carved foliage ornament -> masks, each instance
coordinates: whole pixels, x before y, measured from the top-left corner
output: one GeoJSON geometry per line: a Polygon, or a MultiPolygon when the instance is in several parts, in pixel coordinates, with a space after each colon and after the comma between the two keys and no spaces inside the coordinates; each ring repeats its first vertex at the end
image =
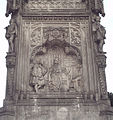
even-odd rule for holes
{"type": "Polygon", "coordinates": [[[66,42],[74,46],[80,47],[81,45],[81,37],[82,33],[81,30],[80,25],[73,25],[72,23],[73,27],[51,27],[53,26],[47,27],[37,26],[37,27],[31,30],[32,31],[30,36],[31,36],[30,38],[31,48],[33,48],[37,46],[40,46],[46,42],[50,43],[48,42],[55,40],[58,42],[60,41],[58,40],[65,42],[66,42]]]}
{"type": "Polygon", "coordinates": [[[59,0],[48,0],[50,1],[46,0],[37,0],[39,1],[35,0],[32,0],[27,3],[29,4],[26,4],[25,9],[34,10],[38,9],[37,10],[45,9],[49,11],[51,9],[85,9],[86,8],[86,4],[83,2],[86,0],[61,0],[63,1],[59,0]]]}
{"type": "Polygon", "coordinates": [[[41,36],[41,27],[38,28],[34,30],[33,31],[31,34],[31,47],[33,47],[40,44],[41,36]]]}
{"type": "Polygon", "coordinates": [[[71,40],[72,45],[75,45],[75,43],[78,47],[81,43],[81,37],[80,30],[76,28],[71,28],[71,38],[72,42],[71,40]]]}
{"type": "Polygon", "coordinates": [[[57,28],[50,27],[46,27],[46,29],[45,27],[43,31],[44,35],[44,39],[50,41],[55,40],[53,39],[57,39],[58,41],[58,39],[62,41],[67,40],[65,41],[69,41],[69,28],[65,28],[61,27],[57,28]]]}

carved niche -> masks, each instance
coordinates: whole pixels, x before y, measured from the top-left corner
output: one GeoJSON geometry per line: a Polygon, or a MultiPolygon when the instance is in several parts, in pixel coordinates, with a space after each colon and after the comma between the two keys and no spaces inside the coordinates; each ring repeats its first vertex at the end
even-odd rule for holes
{"type": "Polygon", "coordinates": [[[30,73],[30,85],[33,89],[34,92],[46,91],[55,92],[60,92],[60,91],[64,92],[68,92],[72,91],[77,92],[81,92],[83,88],[82,83],[83,85],[82,70],[82,59],[80,51],[81,41],[80,32],[79,28],[67,27],[54,27],[50,26],[46,27],[42,27],[38,26],[38,28],[34,28],[31,33],[31,40],[30,38],[31,44],[31,55],[30,64],[31,68],[30,73]]]}

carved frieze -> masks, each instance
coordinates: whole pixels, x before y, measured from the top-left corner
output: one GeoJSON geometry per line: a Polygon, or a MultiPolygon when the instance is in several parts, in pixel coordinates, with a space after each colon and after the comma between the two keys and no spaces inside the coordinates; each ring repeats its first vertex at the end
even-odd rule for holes
{"type": "MultiPolygon", "coordinates": [[[[53,22],[51,25],[46,25],[49,23],[44,23],[36,22],[35,24],[33,23],[29,24],[25,24],[24,28],[25,26],[28,27],[29,25],[30,31],[30,40],[31,48],[33,48],[37,46],[43,45],[45,42],[49,42],[53,40],[57,40],[58,42],[58,40],[66,42],[72,45],[73,46],[79,47],[80,49],[81,44],[81,40],[86,29],[86,32],[88,28],[87,23],[88,22],[82,21],[84,22],[80,22],[74,23],[76,22],[68,23],[64,23],[66,24],[61,23],[61,25],[58,23],[56,23],[56,26],[53,22]]],[[[27,30],[27,29],[28,28],[24,29],[27,30]]]]}
{"type": "Polygon", "coordinates": [[[43,10],[45,10],[49,12],[51,12],[51,10],[56,9],[86,9],[86,3],[81,0],[61,0],[63,1],[59,0],[48,0],[50,1],[46,0],[37,0],[39,1],[35,0],[31,0],[27,3],[29,4],[26,4],[25,9],[27,13],[27,10],[31,11],[35,10],[33,11],[40,10],[38,11],[43,10]]]}

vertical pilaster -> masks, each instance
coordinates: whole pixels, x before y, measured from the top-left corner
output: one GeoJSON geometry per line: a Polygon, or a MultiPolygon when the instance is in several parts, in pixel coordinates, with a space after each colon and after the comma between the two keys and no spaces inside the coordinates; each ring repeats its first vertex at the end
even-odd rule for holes
{"type": "Polygon", "coordinates": [[[97,75],[98,73],[98,79],[100,86],[100,91],[101,97],[100,95],[101,99],[107,99],[108,97],[107,91],[106,80],[105,72],[106,62],[106,56],[103,54],[98,54],[97,57],[97,61],[98,71],[97,75]]]}
{"type": "Polygon", "coordinates": [[[7,53],[6,59],[7,73],[7,81],[6,94],[6,100],[12,100],[13,99],[14,87],[15,86],[14,83],[14,79],[15,65],[15,58],[16,60],[15,56],[16,58],[15,53],[7,53]]]}

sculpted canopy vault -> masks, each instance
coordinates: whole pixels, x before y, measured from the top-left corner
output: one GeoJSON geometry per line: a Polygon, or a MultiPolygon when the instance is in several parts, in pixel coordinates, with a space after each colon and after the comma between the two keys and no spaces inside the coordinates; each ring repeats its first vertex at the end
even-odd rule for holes
{"type": "MultiPolygon", "coordinates": [[[[31,41],[32,52],[30,62],[31,67],[30,78],[30,85],[33,89],[33,91],[37,92],[44,91],[59,92],[57,91],[68,92],[72,91],[77,92],[81,92],[82,90],[82,61],[81,54],[79,48],[76,47],[67,42],[69,38],[69,29],[67,28],[64,29],[60,27],[58,28],[47,27],[43,29],[44,33],[43,38],[44,41],[42,45],[33,46],[33,42],[37,43],[38,42],[40,37],[33,37],[37,39],[34,40],[32,37],[31,41]]],[[[76,41],[77,45],[80,45],[80,38],[78,41],[79,35],[78,33],[78,38],[73,39],[72,42],[73,44],[73,41],[76,41]]],[[[35,33],[31,33],[31,36],[33,35],[32,34],[39,33],[40,28],[38,29],[34,29],[36,30],[35,33]]],[[[74,34],[77,34],[77,30],[72,36],[73,38],[74,34]]]]}

